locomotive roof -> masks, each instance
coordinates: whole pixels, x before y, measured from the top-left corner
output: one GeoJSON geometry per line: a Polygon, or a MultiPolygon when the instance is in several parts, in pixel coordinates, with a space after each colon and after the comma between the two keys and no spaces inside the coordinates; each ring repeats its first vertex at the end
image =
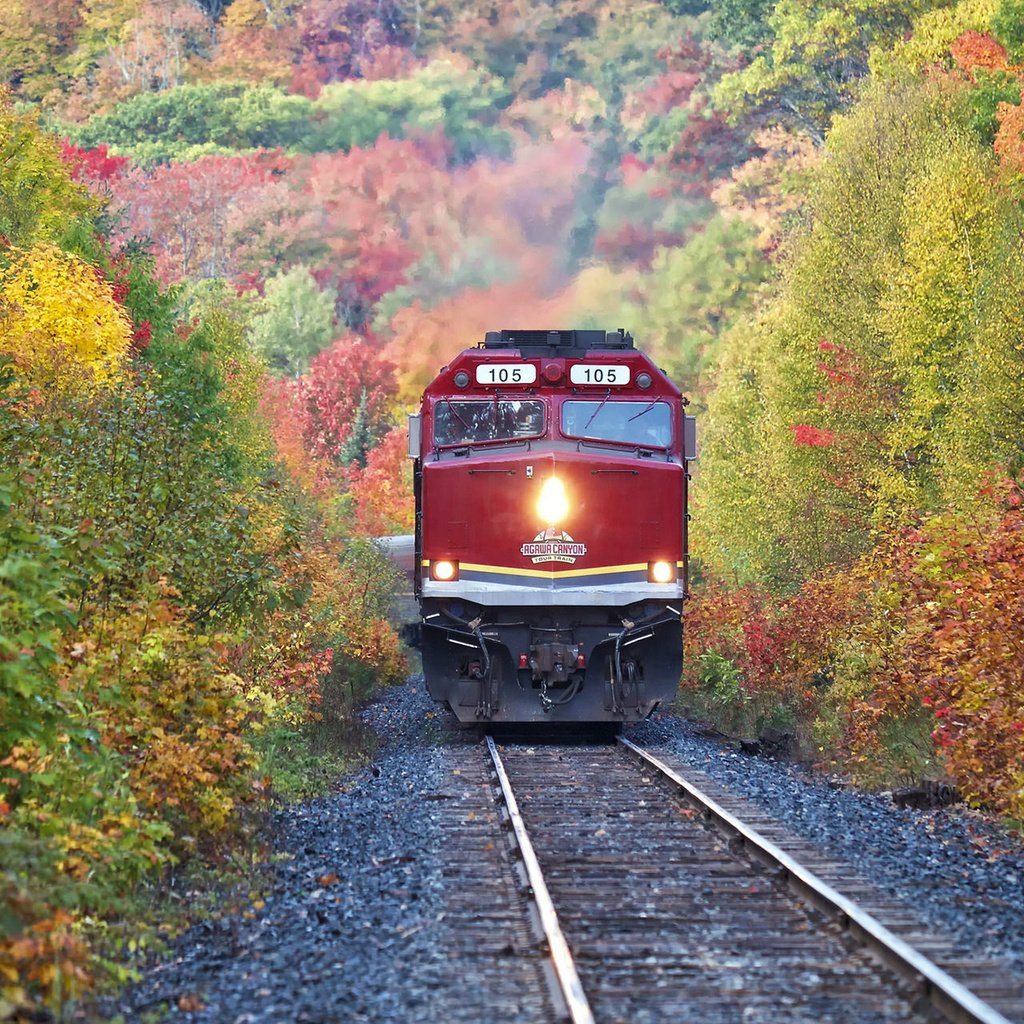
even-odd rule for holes
{"type": "Polygon", "coordinates": [[[532,393],[563,391],[577,394],[607,392],[609,384],[621,395],[640,393],[668,397],[680,394],[678,387],[656,365],[646,353],[635,347],[633,336],[623,329],[610,332],[602,330],[506,330],[487,332],[482,343],[464,350],[444,366],[424,390],[423,399],[455,393],[473,395],[492,394],[515,389],[532,393]],[[595,379],[576,379],[575,371],[585,364],[595,379]],[[479,366],[494,367],[492,379],[483,379],[479,366]],[[514,363],[531,363],[529,374],[523,374],[514,363]],[[650,378],[638,388],[633,382],[648,374],[650,378]],[[619,374],[619,380],[607,376],[609,370],[619,374]]]}
{"type": "Polygon", "coordinates": [[[486,331],[483,344],[483,349],[517,349],[524,357],[543,356],[580,357],[591,351],[604,351],[608,352],[630,350],[634,348],[632,335],[622,329],[612,332],[600,330],[515,330],[486,331]]]}

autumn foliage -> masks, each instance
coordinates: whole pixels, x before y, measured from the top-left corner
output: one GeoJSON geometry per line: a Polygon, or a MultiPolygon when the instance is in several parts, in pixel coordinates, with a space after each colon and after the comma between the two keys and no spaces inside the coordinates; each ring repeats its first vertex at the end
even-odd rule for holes
{"type": "Polygon", "coordinates": [[[1018,821],[1024,819],[1024,648],[1020,631],[1024,575],[1024,494],[1013,484],[1004,491],[1004,511],[986,523],[941,522],[916,540],[912,551],[917,559],[906,594],[908,617],[907,639],[897,681],[904,691],[933,710],[935,721],[933,736],[942,763],[973,801],[1002,810],[1018,821]]]}
{"type": "MultiPolygon", "coordinates": [[[[404,657],[388,614],[391,572],[377,548],[352,536],[354,519],[289,470],[287,445],[279,449],[265,412],[268,372],[222,303],[182,314],[176,294],[160,287],[152,258],[136,241],[115,236],[81,182],[108,196],[135,173],[107,154],[64,149],[0,103],[0,121],[13,148],[1,194],[8,237],[0,253],[0,914],[0,1005],[4,1011],[43,1002],[61,1013],[95,981],[102,922],[138,912],[134,900],[164,869],[197,857],[225,859],[250,837],[284,771],[274,753],[282,737],[322,728],[342,737],[356,701],[403,674],[404,657]]],[[[347,342],[344,351],[326,353],[303,389],[311,459],[327,458],[334,483],[346,484],[341,447],[362,423],[351,461],[360,466],[390,422],[391,367],[372,351],[347,342]]],[[[182,223],[175,259],[217,262],[231,190],[273,174],[273,164],[242,159],[212,164],[181,187],[192,217],[217,220],[194,237],[182,223]]]]}
{"type": "Polygon", "coordinates": [[[1022,371],[1018,338],[1021,137],[1019,39],[960,10],[929,21],[928,34],[896,46],[893,61],[909,60],[915,45],[932,45],[933,61],[919,78],[871,74],[857,103],[830,128],[824,161],[789,165],[813,185],[795,204],[776,193],[763,205],[764,170],[783,183],[764,156],[739,169],[716,196],[753,224],[753,212],[778,239],[777,223],[758,209],[790,210],[801,226],[786,242],[786,273],[755,319],[739,324],[723,339],[706,416],[693,536],[704,578],[688,619],[685,702],[748,735],[774,726],[795,734],[802,752],[871,786],[947,778],[973,803],[1022,821],[1022,654],[1016,622],[1021,581],[1021,434],[1008,412],[1020,404],[1022,371]]]}
{"type": "Polygon", "coordinates": [[[370,345],[346,335],[312,359],[308,373],[295,382],[295,399],[297,426],[301,430],[306,449],[313,454],[339,463],[364,462],[368,451],[377,443],[387,423],[397,390],[394,366],[370,345]]]}
{"type": "Polygon", "coordinates": [[[711,583],[696,598],[687,643],[691,653],[684,685],[693,698],[724,705],[717,711],[737,730],[756,733],[770,724],[799,729],[804,748],[826,762],[850,768],[865,783],[895,778],[909,783],[926,775],[953,778],[969,799],[1022,820],[1024,803],[1020,766],[1024,761],[1024,657],[1018,628],[1024,566],[1024,496],[1015,484],[1000,486],[1002,511],[994,511],[988,521],[967,524],[951,516],[940,517],[886,540],[841,573],[807,580],[794,595],[780,598],[753,584],[735,590],[711,583]]]}
{"type": "Polygon", "coordinates": [[[89,381],[104,384],[116,379],[131,342],[133,331],[131,320],[114,298],[114,287],[86,262],[51,245],[43,244],[8,256],[8,266],[0,271],[0,354],[9,355],[23,378],[38,385],[58,383],[63,386],[78,386],[89,381]]]}
{"type": "Polygon", "coordinates": [[[40,1004],[63,1015],[96,973],[101,932],[172,862],[231,856],[274,791],[298,794],[335,768],[357,701],[404,670],[389,612],[390,568],[369,537],[412,528],[402,415],[441,366],[492,328],[549,326],[627,327],[692,397],[703,437],[692,489],[696,592],[687,617],[685,702],[746,733],[771,725],[795,732],[808,753],[871,784],[946,774],[974,801],[1021,820],[1020,482],[1022,455],[1024,40],[1017,3],[627,3],[623,0],[425,4],[356,0],[37,0],[14,0],[0,23],[0,225],[0,919],[0,1007],[40,1004]]]}
{"type": "Polygon", "coordinates": [[[957,66],[970,76],[974,77],[977,71],[1004,71],[1008,69],[1008,56],[1005,48],[989,34],[975,31],[968,31],[955,40],[950,49],[950,53],[957,66]]]}
{"type": "Polygon", "coordinates": [[[407,432],[403,425],[390,430],[367,457],[365,468],[357,474],[350,488],[350,493],[355,502],[355,519],[359,532],[369,536],[383,536],[412,533],[414,526],[414,503],[412,489],[412,465],[407,453],[407,432]]]}

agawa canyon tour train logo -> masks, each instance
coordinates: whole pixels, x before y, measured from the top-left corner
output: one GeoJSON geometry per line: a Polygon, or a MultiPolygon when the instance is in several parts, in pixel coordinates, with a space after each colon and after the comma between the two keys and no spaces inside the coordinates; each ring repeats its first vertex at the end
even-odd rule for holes
{"type": "Polygon", "coordinates": [[[584,543],[575,542],[568,533],[549,527],[537,535],[533,541],[522,544],[520,554],[531,559],[534,564],[552,561],[556,562],[575,563],[577,558],[586,555],[587,549],[584,543]]]}

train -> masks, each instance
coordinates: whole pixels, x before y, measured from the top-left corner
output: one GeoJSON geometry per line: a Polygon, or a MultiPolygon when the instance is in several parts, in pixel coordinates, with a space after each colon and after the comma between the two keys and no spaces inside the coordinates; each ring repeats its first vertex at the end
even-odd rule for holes
{"type": "Polygon", "coordinates": [[[675,694],[682,670],[683,606],[688,594],[688,491],[690,462],[696,457],[695,419],[686,412],[688,401],[625,330],[488,330],[482,342],[461,352],[426,386],[418,411],[409,416],[409,456],[414,460],[415,532],[413,544],[414,590],[420,616],[415,628],[428,692],[465,723],[623,723],[642,719],[675,694]]]}

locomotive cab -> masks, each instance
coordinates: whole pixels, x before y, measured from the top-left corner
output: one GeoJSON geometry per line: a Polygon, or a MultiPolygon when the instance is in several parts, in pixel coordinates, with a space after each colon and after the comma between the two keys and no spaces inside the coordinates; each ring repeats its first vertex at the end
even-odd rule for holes
{"type": "Polygon", "coordinates": [[[681,671],[683,602],[687,591],[687,461],[694,455],[692,418],[685,416],[686,400],[624,332],[578,331],[489,331],[482,346],[462,352],[425,390],[419,415],[410,419],[410,455],[416,459],[415,591],[420,604],[424,670],[429,691],[465,721],[627,721],[642,718],[675,692],[681,671]]]}

